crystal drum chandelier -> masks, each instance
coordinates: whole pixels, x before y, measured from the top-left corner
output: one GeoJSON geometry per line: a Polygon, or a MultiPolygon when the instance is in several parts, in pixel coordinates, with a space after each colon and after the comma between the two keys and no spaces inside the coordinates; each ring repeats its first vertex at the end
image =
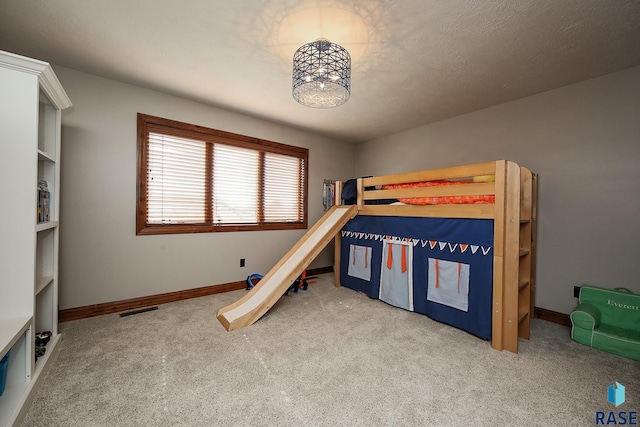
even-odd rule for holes
{"type": "Polygon", "coordinates": [[[319,39],[302,46],[296,51],[293,57],[293,79],[292,90],[293,98],[302,105],[314,108],[330,108],[339,106],[345,103],[350,96],[351,58],[346,49],[325,39],[319,39]]]}

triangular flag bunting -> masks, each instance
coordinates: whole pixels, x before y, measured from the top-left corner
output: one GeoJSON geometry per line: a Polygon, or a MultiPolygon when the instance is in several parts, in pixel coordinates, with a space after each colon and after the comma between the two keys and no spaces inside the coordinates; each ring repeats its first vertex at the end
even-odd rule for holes
{"type": "Polygon", "coordinates": [[[438,242],[440,250],[443,250],[444,248],[445,246],[446,248],[447,242],[438,242]]]}
{"type": "Polygon", "coordinates": [[[436,247],[437,241],[433,240],[429,240],[429,244],[431,249],[434,249],[435,245],[436,247]]]}
{"type": "Polygon", "coordinates": [[[474,245],[470,245],[471,250],[474,255],[477,251],[479,247],[480,246],[474,245]]]}
{"type": "Polygon", "coordinates": [[[457,243],[452,245],[451,243],[448,243],[449,249],[452,254],[458,245],[457,243]]]}
{"type": "Polygon", "coordinates": [[[427,240],[421,240],[421,243],[422,247],[425,247],[428,242],[427,240]]]}
{"type": "Polygon", "coordinates": [[[413,245],[414,247],[418,245],[417,244],[421,241],[418,239],[412,239],[413,245]]]}
{"type": "Polygon", "coordinates": [[[461,251],[461,253],[464,253],[468,247],[470,245],[466,244],[459,244],[461,251]]]}
{"type": "Polygon", "coordinates": [[[487,255],[487,254],[491,249],[491,247],[487,247],[489,248],[482,247],[482,249],[483,255],[487,255]]]}

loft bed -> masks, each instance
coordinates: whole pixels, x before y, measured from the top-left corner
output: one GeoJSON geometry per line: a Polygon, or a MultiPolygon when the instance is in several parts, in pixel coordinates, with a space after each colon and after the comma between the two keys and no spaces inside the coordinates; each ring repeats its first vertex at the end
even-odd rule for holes
{"type": "Polygon", "coordinates": [[[528,169],[510,161],[500,161],[376,177],[360,178],[356,181],[357,195],[351,204],[357,205],[358,213],[342,229],[335,239],[334,285],[349,287],[398,307],[417,312],[490,340],[494,349],[518,352],[518,338],[529,339],[530,321],[533,314],[535,285],[536,217],[537,176],[528,169]]]}

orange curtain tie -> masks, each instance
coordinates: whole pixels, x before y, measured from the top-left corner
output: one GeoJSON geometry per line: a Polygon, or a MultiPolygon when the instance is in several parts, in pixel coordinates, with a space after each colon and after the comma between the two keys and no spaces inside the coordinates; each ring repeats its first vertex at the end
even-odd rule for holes
{"type": "Polygon", "coordinates": [[[402,271],[403,273],[407,271],[407,260],[406,249],[406,245],[401,245],[402,251],[402,271]]]}
{"type": "Polygon", "coordinates": [[[368,247],[365,247],[365,251],[364,264],[365,269],[369,268],[368,267],[368,247]]]}

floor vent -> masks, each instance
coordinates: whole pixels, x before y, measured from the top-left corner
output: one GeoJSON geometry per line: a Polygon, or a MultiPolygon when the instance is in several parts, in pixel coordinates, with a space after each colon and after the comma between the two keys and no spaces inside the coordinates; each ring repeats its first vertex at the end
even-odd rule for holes
{"type": "Polygon", "coordinates": [[[131,311],[125,312],[119,314],[120,317],[124,317],[142,313],[150,311],[156,310],[159,308],[156,306],[152,306],[154,307],[149,307],[131,311]]]}

